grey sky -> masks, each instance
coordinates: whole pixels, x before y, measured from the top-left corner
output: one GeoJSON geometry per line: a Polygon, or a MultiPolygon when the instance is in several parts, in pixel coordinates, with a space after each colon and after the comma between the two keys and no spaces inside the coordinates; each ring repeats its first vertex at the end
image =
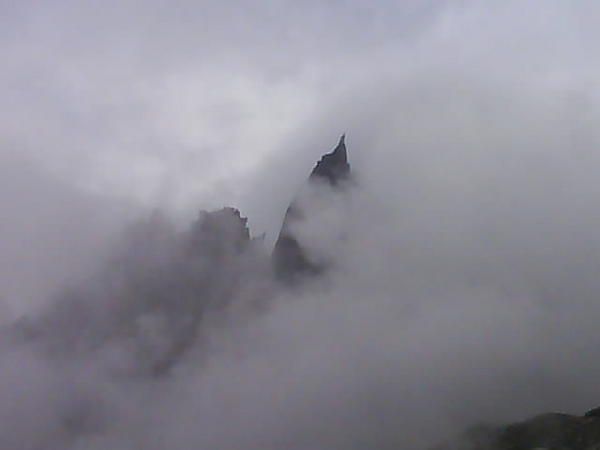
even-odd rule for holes
{"type": "MultiPolygon", "coordinates": [[[[451,78],[482,83],[516,83],[550,93],[573,89],[594,97],[597,65],[592,57],[596,33],[593,19],[595,7],[584,2],[453,2],[431,1],[381,2],[367,5],[362,2],[106,2],[5,2],[0,49],[2,60],[2,151],[21,153],[74,182],[97,190],[135,198],[149,204],[167,204],[187,207],[192,203],[235,199],[240,193],[239,179],[262,164],[271,153],[284,150],[291,136],[316,117],[333,122],[327,136],[330,140],[344,130],[355,136],[369,128],[368,123],[359,130],[327,114],[332,105],[346,102],[350,108],[361,108],[352,98],[368,99],[385,81],[391,94],[407,86],[406,77],[428,77],[443,83],[451,78]]],[[[396,113],[403,113],[403,104],[386,105],[396,113]]]]}
{"type": "Polygon", "coordinates": [[[277,150],[288,133],[323,107],[322,93],[343,88],[354,76],[352,66],[359,70],[368,54],[393,41],[398,44],[421,33],[436,18],[438,7],[416,3],[397,8],[389,4],[374,9],[343,2],[333,4],[282,2],[148,2],[57,2],[12,4],[2,16],[3,98],[7,99],[2,115],[4,148],[34,155],[42,164],[96,188],[136,197],[150,203],[176,201],[211,191],[222,196],[238,189],[233,179],[260,163],[267,153],[277,150]]]}

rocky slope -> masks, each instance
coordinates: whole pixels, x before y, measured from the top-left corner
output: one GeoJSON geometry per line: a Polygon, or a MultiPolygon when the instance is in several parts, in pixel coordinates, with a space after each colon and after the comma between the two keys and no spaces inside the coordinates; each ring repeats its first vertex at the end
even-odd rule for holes
{"type": "Polygon", "coordinates": [[[532,449],[563,450],[595,450],[600,449],[600,407],[588,412],[584,416],[580,416],[557,413],[550,413],[542,414],[525,421],[503,426],[495,426],[483,425],[472,428],[462,435],[439,446],[434,450],[528,450],[532,449]]]}

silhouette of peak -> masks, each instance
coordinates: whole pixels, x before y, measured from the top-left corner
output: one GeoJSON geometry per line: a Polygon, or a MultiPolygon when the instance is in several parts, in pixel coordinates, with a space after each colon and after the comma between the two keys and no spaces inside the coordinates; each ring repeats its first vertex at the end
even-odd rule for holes
{"type": "Polygon", "coordinates": [[[350,166],[348,163],[347,151],[345,143],[345,133],[340,138],[339,142],[332,152],[324,155],[314,168],[310,176],[312,178],[324,178],[328,180],[330,184],[334,185],[349,175],[350,171],[350,166]]]}
{"type": "MultiPolygon", "coordinates": [[[[289,206],[285,216],[281,230],[272,255],[275,271],[278,277],[285,281],[294,281],[298,276],[319,274],[323,271],[324,267],[312,261],[306,251],[300,244],[294,232],[293,223],[301,222],[311,215],[311,208],[301,207],[297,197],[289,206]]],[[[349,177],[350,172],[344,134],[340,138],[339,142],[332,152],[325,154],[318,162],[310,174],[309,182],[317,180],[326,180],[330,185],[340,189],[344,187],[337,184],[349,177]]]]}

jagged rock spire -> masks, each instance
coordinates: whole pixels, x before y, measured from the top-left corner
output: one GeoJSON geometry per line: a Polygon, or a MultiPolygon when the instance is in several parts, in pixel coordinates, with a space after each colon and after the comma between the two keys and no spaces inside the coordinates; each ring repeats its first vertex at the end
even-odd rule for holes
{"type": "MultiPolygon", "coordinates": [[[[323,268],[310,261],[305,252],[294,235],[292,223],[303,220],[310,215],[310,211],[301,209],[297,198],[288,207],[281,230],[272,255],[273,263],[276,275],[284,281],[292,281],[304,275],[314,275],[321,272],[323,268]]],[[[310,174],[309,183],[324,180],[336,189],[340,188],[340,183],[349,177],[350,172],[345,141],[345,134],[343,134],[333,151],[324,155],[318,162],[310,174]]]]}
{"type": "Polygon", "coordinates": [[[319,177],[327,179],[331,185],[335,185],[340,181],[348,176],[350,171],[350,165],[348,164],[347,151],[345,143],[345,133],[340,138],[339,142],[332,152],[324,155],[314,168],[311,174],[311,178],[319,177]]]}

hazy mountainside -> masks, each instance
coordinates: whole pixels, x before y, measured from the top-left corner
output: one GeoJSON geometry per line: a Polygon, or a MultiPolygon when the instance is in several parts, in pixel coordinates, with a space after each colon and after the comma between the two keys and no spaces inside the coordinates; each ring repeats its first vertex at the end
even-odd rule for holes
{"type": "MultiPolygon", "coordinates": [[[[31,382],[41,392],[53,392],[52,399],[35,399],[40,404],[24,402],[21,410],[0,426],[0,448],[44,449],[74,447],[104,434],[119,433],[114,419],[122,414],[120,402],[105,391],[128,389],[128,383],[140,383],[138,389],[153,381],[167,383],[179,371],[199,365],[214,351],[213,341],[237,324],[243,327],[267,308],[282,285],[276,282],[273,271],[278,268],[277,257],[269,254],[262,237],[252,238],[246,219],[236,208],[226,207],[212,212],[201,211],[198,217],[187,229],[180,231],[163,214],[157,213],[129,227],[116,244],[101,269],[60,291],[41,311],[26,315],[13,324],[1,328],[0,352],[5,356],[3,370],[6,383],[17,397],[6,402],[21,402],[19,392],[7,372],[7,366],[37,365],[31,382]],[[26,427],[15,426],[33,413],[30,408],[44,407],[40,431],[29,432],[26,427]]],[[[323,180],[336,185],[348,171],[343,138],[334,152],[322,158],[312,173],[309,184],[317,185],[323,180]]],[[[289,214],[281,232],[295,243],[298,253],[309,262],[310,251],[300,247],[288,225],[289,214]]],[[[310,208],[295,202],[287,212],[297,208],[310,215],[310,208]]],[[[302,267],[290,265],[289,270],[302,271],[302,267]]],[[[280,243],[275,255],[282,250],[280,243]]]]}
{"type": "MultiPolygon", "coordinates": [[[[448,427],[440,404],[470,411],[473,400],[495,382],[511,390],[511,378],[496,369],[496,360],[515,346],[501,341],[489,329],[505,310],[493,309],[477,314],[479,295],[460,309],[451,300],[436,307],[430,321],[419,318],[419,307],[431,297],[432,276],[417,281],[417,292],[426,285],[425,294],[403,307],[400,288],[416,280],[391,252],[383,265],[377,256],[390,250],[386,238],[380,248],[376,236],[378,214],[359,208],[355,220],[368,222],[348,237],[345,233],[347,199],[361,194],[354,188],[343,135],[336,147],[320,159],[287,209],[275,248],[270,254],[262,238],[253,237],[245,217],[235,207],[203,212],[183,231],[158,212],[135,224],[122,235],[103,268],[54,296],[45,308],[0,331],[0,404],[9,406],[0,410],[0,449],[148,449],[339,450],[431,448],[431,444],[475,421],[476,412],[448,427]],[[469,385],[482,374],[476,371],[439,373],[435,362],[461,368],[460,351],[470,363],[475,358],[497,376],[487,378],[473,396],[448,395],[447,389],[467,375],[469,385]],[[471,329],[463,336],[456,324],[464,320],[486,329],[474,340],[471,329]],[[443,346],[432,353],[424,346],[435,332],[441,333],[443,346]],[[353,253],[349,266],[360,269],[336,272],[338,262],[353,253]]],[[[591,450],[600,448],[600,414],[594,409],[584,416],[545,414],[508,426],[480,425],[437,446],[435,450],[499,450],[552,449],[591,450]]],[[[531,358],[527,353],[515,363],[516,371],[531,358]]],[[[445,279],[437,280],[444,292],[449,289],[445,279]]],[[[524,378],[527,391],[536,378],[524,378]]],[[[497,408],[493,393],[485,401],[497,408]]],[[[517,320],[516,330],[531,329],[517,320]]],[[[515,317],[519,320],[527,310],[517,310],[515,317]]],[[[519,406],[510,417],[519,417],[519,406]]]]}
{"type": "Polygon", "coordinates": [[[19,333],[25,340],[32,339],[52,354],[79,354],[87,357],[94,352],[101,351],[118,343],[125,343],[123,356],[110,369],[123,374],[137,374],[160,375],[169,371],[201,337],[201,325],[207,315],[219,314],[237,302],[249,309],[258,307],[266,294],[260,281],[269,268],[269,260],[260,240],[252,239],[243,217],[237,209],[224,208],[213,212],[201,212],[197,220],[185,232],[177,232],[165,218],[157,214],[131,228],[126,234],[106,267],[92,279],[60,295],[49,309],[37,319],[23,320],[19,327],[19,333]]]}
{"type": "MultiPolygon", "coordinates": [[[[266,249],[262,238],[251,238],[246,218],[235,208],[227,207],[212,212],[202,211],[186,231],[177,231],[165,216],[157,213],[133,225],[121,238],[105,267],[94,276],[58,294],[48,309],[37,318],[23,318],[17,328],[17,338],[36,343],[52,354],[73,354],[88,355],[119,343],[125,343],[117,362],[108,359],[108,368],[123,374],[163,375],[177,365],[194,345],[202,342],[203,324],[234,311],[256,311],[267,304],[275,288],[272,270],[285,281],[324,270],[325,266],[314,258],[309,249],[301,246],[293,225],[311,213],[314,205],[300,198],[293,201],[288,209],[279,239],[271,257],[266,249]]],[[[350,172],[343,136],[337,147],[318,162],[308,180],[313,195],[321,197],[324,181],[337,191],[350,172]]]]}
{"type": "MultiPolygon", "coordinates": [[[[483,425],[472,428],[456,440],[440,446],[435,450],[449,450],[458,448],[466,450],[520,450],[537,449],[560,450],[596,450],[600,448],[600,408],[591,411],[582,416],[554,413],[545,413],[523,422],[502,426],[483,425]]],[[[311,192],[302,191],[294,200],[287,210],[281,231],[273,252],[274,269],[278,278],[287,282],[301,280],[304,276],[318,274],[328,267],[326,263],[316,261],[307,254],[306,247],[300,244],[294,225],[307,220],[307,214],[314,213],[315,201],[307,200],[311,192]]],[[[344,135],[332,152],[324,155],[314,168],[309,178],[308,185],[324,184],[334,192],[346,190],[350,174],[344,135]]]]}

